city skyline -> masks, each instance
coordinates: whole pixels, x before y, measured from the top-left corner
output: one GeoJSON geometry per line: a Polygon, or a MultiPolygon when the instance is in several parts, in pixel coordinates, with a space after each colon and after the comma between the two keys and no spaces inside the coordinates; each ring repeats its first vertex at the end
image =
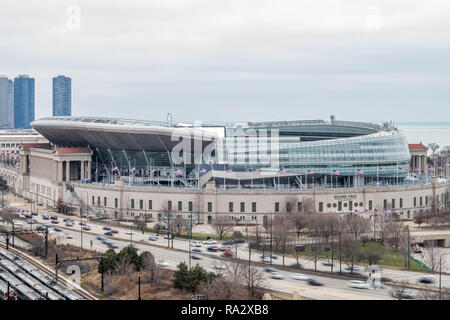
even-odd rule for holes
{"type": "Polygon", "coordinates": [[[419,118],[424,121],[438,121],[447,110],[449,100],[450,68],[447,58],[450,45],[447,35],[450,14],[445,1],[434,1],[423,4],[419,1],[395,3],[380,1],[375,8],[369,2],[353,1],[344,4],[331,1],[307,5],[291,1],[283,5],[270,1],[231,2],[226,5],[199,2],[170,4],[157,1],[122,6],[104,1],[93,3],[81,0],[75,7],[67,0],[42,6],[35,3],[25,5],[5,4],[0,15],[2,40],[0,55],[8,64],[2,72],[8,74],[24,72],[36,75],[36,118],[50,116],[52,99],[49,85],[54,74],[69,74],[74,80],[73,114],[97,116],[109,114],[119,117],[164,120],[168,111],[172,112],[176,121],[203,119],[210,122],[219,119],[230,121],[284,119],[327,118],[331,113],[343,118],[374,122],[387,121],[414,121],[419,118]],[[15,16],[22,16],[24,23],[16,27],[15,16]],[[431,102],[433,112],[427,112],[431,102]]]}
{"type": "Polygon", "coordinates": [[[35,79],[30,77],[27,75],[20,75],[14,78],[14,129],[26,129],[31,128],[30,123],[35,120],[35,79]]]}
{"type": "Polygon", "coordinates": [[[63,75],[59,75],[53,78],[53,101],[52,116],[71,116],[71,78],[63,75]]]}

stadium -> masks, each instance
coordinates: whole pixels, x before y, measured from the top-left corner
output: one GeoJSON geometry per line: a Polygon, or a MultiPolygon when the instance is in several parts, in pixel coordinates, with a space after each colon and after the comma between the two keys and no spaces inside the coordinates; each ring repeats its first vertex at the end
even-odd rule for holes
{"type": "Polygon", "coordinates": [[[91,171],[92,182],[111,182],[119,178],[128,184],[152,184],[199,187],[212,180],[219,186],[223,185],[229,188],[241,187],[266,188],[302,188],[320,185],[327,187],[356,186],[371,183],[402,183],[407,175],[410,156],[406,139],[398,130],[387,124],[381,126],[365,123],[346,121],[338,121],[332,116],[329,121],[315,120],[265,122],[251,122],[229,126],[174,124],[162,122],[86,117],[55,117],[41,119],[31,123],[32,127],[56,147],[89,148],[93,151],[91,171]]]}

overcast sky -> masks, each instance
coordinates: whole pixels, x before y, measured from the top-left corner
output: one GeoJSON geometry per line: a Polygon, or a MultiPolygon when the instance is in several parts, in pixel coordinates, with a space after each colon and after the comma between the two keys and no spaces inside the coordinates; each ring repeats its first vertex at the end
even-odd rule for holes
{"type": "Polygon", "coordinates": [[[0,0],[0,73],[12,78],[20,74],[28,74],[36,78],[36,118],[52,115],[51,77],[61,74],[72,77],[72,115],[111,116],[165,121],[167,112],[171,112],[175,122],[201,120],[213,122],[259,120],[326,119],[333,113],[338,119],[372,121],[450,121],[450,0],[372,0],[219,0],[98,0],[94,1],[36,0],[21,1],[0,0]]]}

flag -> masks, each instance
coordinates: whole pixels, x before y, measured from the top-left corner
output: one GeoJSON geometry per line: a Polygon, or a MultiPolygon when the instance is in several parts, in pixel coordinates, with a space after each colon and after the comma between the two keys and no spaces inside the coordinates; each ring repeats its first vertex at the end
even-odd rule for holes
{"type": "Polygon", "coordinates": [[[379,170],[381,172],[386,172],[386,170],[384,168],[380,167],[379,170]]]}
{"type": "Polygon", "coordinates": [[[130,172],[133,172],[137,169],[134,167],[130,169],[130,172]]]}
{"type": "Polygon", "coordinates": [[[448,167],[450,166],[450,163],[448,162],[444,165],[448,167]]]}
{"type": "Polygon", "coordinates": [[[202,173],[206,173],[206,169],[203,169],[198,172],[202,173]]]}
{"type": "Polygon", "coordinates": [[[258,169],[254,169],[253,173],[258,173],[261,171],[258,169]]]}
{"type": "Polygon", "coordinates": [[[286,170],[284,168],[280,168],[280,173],[286,173],[286,170]]]}
{"type": "Polygon", "coordinates": [[[175,172],[175,174],[181,174],[182,173],[180,169],[176,169],[175,172]]]}
{"type": "Polygon", "coordinates": [[[364,172],[363,170],[359,169],[358,168],[357,173],[362,175],[364,172]]]}
{"type": "Polygon", "coordinates": [[[434,171],[435,169],[433,167],[429,166],[428,169],[430,171],[434,171]]]}
{"type": "Polygon", "coordinates": [[[232,173],[232,169],[231,168],[227,170],[227,173],[232,173]]]}
{"type": "Polygon", "coordinates": [[[341,174],[338,172],[340,171],[338,171],[334,169],[333,170],[332,174],[337,175],[341,174]]]}
{"type": "Polygon", "coordinates": [[[154,168],[152,168],[151,171],[153,173],[157,170],[154,168]]]}
{"type": "Polygon", "coordinates": [[[112,169],[113,173],[114,171],[118,171],[118,167],[116,166],[112,169]]]}
{"type": "Polygon", "coordinates": [[[420,168],[415,168],[415,171],[418,172],[420,171],[420,168]]]}
{"type": "Polygon", "coordinates": [[[359,213],[359,212],[356,208],[354,211],[355,214],[359,213]]]}
{"type": "Polygon", "coordinates": [[[404,171],[405,173],[405,169],[403,168],[399,168],[399,171],[403,173],[404,171]]]}
{"type": "Polygon", "coordinates": [[[97,175],[98,171],[98,168],[96,168],[95,172],[97,175]]]}
{"type": "Polygon", "coordinates": [[[308,170],[307,173],[309,175],[313,174],[315,173],[311,170],[308,170]]]}
{"type": "Polygon", "coordinates": [[[442,167],[440,166],[439,165],[438,170],[442,170],[442,167]]]}

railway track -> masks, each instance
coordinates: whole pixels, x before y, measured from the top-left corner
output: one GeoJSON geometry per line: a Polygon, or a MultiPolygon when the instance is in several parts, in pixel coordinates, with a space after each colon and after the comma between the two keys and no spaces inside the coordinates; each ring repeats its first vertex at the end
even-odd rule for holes
{"type": "MultiPolygon", "coordinates": [[[[10,247],[8,251],[14,254],[18,257],[32,266],[36,268],[43,273],[49,278],[54,279],[55,274],[54,270],[51,269],[47,266],[42,263],[36,261],[26,254],[17,249],[10,247]]],[[[85,290],[81,288],[76,287],[71,283],[65,277],[59,276],[58,279],[58,283],[66,288],[68,288],[75,293],[80,296],[85,300],[97,300],[97,298],[85,290]]],[[[0,242],[0,249],[6,249],[6,245],[0,242]]]]}

